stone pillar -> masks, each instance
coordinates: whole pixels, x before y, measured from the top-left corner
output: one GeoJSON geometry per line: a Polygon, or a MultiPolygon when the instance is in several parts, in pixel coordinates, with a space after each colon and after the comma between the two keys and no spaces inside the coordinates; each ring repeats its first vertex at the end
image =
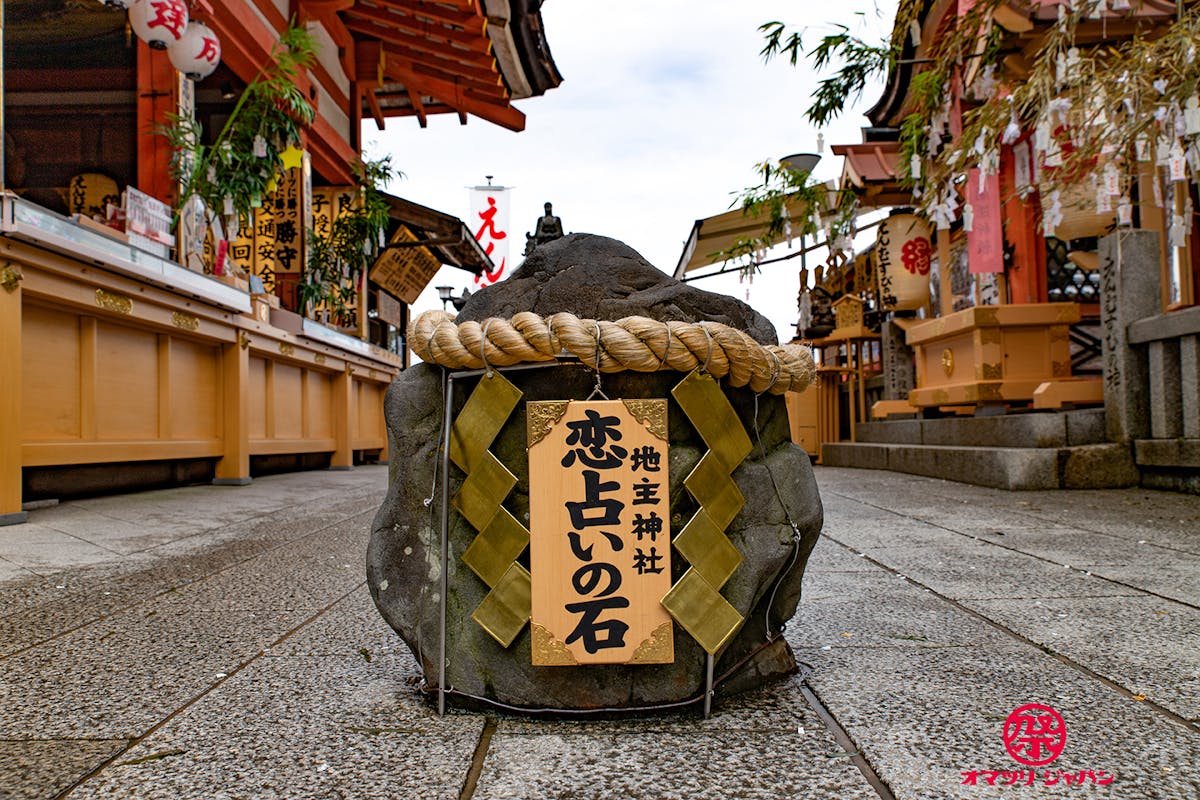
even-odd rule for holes
{"type": "Polygon", "coordinates": [[[893,321],[883,322],[881,329],[882,364],[884,380],[883,400],[906,400],[910,391],[915,388],[915,370],[913,350],[906,343],[905,331],[893,321]]]}
{"type": "Polygon", "coordinates": [[[1149,342],[1149,362],[1150,400],[1149,407],[1151,436],[1156,439],[1173,439],[1181,437],[1183,432],[1181,388],[1179,339],[1165,339],[1149,342]]]}
{"type": "Polygon", "coordinates": [[[1200,439],[1200,335],[1184,336],[1179,342],[1180,356],[1180,370],[1183,435],[1184,438],[1200,439]]]}
{"type": "Polygon", "coordinates": [[[1135,349],[1128,343],[1128,326],[1135,321],[1161,313],[1161,254],[1158,233],[1146,230],[1117,231],[1100,239],[1101,317],[1103,340],[1105,415],[1107,438],[1115,442],[1124,442],[1149,436],[1149,374],[1146,354],[1135,349]]]}

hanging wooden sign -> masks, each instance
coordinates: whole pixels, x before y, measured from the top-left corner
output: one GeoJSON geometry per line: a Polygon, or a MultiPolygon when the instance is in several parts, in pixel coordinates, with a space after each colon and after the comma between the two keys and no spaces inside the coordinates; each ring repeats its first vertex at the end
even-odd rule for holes
{"type": "Polygon", "coordinates": [[[376,261],[370,272],[370,279],[406,303],[414,303],[442,265],[427,247],[416,244],[419,240],[407,227],[401,225],[391,240],[392,247],[385,249],[376,261]]]}
{"type": "Polygon", "coordinates": [[[536,666],[596,664],[670,663],[674,660],[672,622],[660,599],[671,589],[671,551],[666,400],[617,400],[592,402],[572,401],[532,402],[528,403],[530,520],[530,570],[532,585],[532,663],[536,666]]]}

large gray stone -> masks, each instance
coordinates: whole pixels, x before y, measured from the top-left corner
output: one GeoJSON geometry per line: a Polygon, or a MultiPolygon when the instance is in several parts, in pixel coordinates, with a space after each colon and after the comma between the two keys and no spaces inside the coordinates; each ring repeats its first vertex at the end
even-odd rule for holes
{"type": "Polygon", "coordinates": [[[622,242],[595,234],[575,233],[538,247],[508,279],[471,296],[457,319],[481,321],[489,317],[509,318],[521,310],[547,315],[566,311],[582,318],[614,320],[629,316],[644,316],[663,321],[716,321],[744,331],[763,344],[777,344],[777,332],[766,318],[735,298],[696,289],[663,273],[622,242]]]}
{"type": "MultiPolygon", "coordinates": [[[[714,674],[730,688],[746,688],[794,670],[794,660],[780,639],[774,647],[763,647],[793,614],[799,599],[803,568],[822,526],[822,508],[808,457],[790,441],[786,409],[781,396],[756,397],[748,389],[724,389],[756,449],[732,474],[747,501],[726,532],[744,559],[721,592],[746,620],[718,659],[714,674]],[[788,516],[799,526],[795,539],[788,516]]],[[[394,474],[388,495],[375,520],[367,561],[368,586],[385,620],[401,635],[421,664],[428,687],[438,682],[441,486],[434,490],[444,399],[441,369],[422,364],[404,372],[389,388],[385,408],[394,474]]],[[[449,527],[446,685],[460,693],[526,708],[599,709],[661,705],[698,697],[704,688],[705,653],[677,624],[674,635],[675,661],[667,665],[556,667],[532,667],[529,626],[504,649],[470,617],[489,589],[460,559],[477,532],[453,511],[449,527]]],[[[567,310],[582,316],[614,319],[636,313],[667,319],[715,319],[738,326],[762,340],[774,341],[769,324],[738,301],[695,290],[663,276],[626,246],[603,237],[572,235],[539,248],[509,280],[474,295],[462,315],[478,318],[530,309],[545,314],[567,310]]],[[[524,394],[490,449],[518,479],[503,505],[519,520],[529,520],[525,404],[536,400],[587,399],[594,387],[595,375],[580,364],[561,364],[539,369],[510,371],[506,375],[524,394]]],[[[669,463],[672,535],[678,533],[697,508],[682,482],[707,449],[681,409],[669,399],[669,463]]],[[[602,387],[609,398],[666,398],[684,375],[676,372],[642,373],[605,374],[602,387]]],[[[453,381],[455,415],[481,378],[464,376],[453,381]]],[[[451,465],[448,489],[452,497],[462,484],[464,474],[451,465]]],[[[677,552],[672,557],[673,580],[680,577],[688,564],[677,552]]]]}

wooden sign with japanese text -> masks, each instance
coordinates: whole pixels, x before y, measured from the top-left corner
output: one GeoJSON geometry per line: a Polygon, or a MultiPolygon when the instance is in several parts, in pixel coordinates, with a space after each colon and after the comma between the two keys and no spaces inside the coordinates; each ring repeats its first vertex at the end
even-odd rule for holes
{"type": "Polygon", "coordinates": [[[275,191],[263,199],[263,204],[254,213],[254,253],[253,272],[261,277],[265,286],[283,299],[287,307],[298,307],[296,292],[304,270],[305,240],[308,223],[304,216],[304,176],[302,167],[283,170],[275,191]]]}
{"type": "Polygon", "coordinates": [[[591,664],[673,663],[672,619],[659,601],[671,589],[667,413],[667,400],[642,400],[529,402],[530,571],[532,583],[532,663],[536,666],[591,664]]]}
{"type": "Polygon", "coordinates": [[[356,189],[352,186],[329,186],[313,188],[312,207],[313,231],[317,236],[327,239],[331,236],[333,221],[355,208],[357,204],[356,189]]]}
{"type": "Polygon", "coordinates": [[[370,279],[406,303],[414,303],[442,265],[427,247],[416,244],[419,240],[407,227],[401,225],[391,240],[391,244],[400,246],[386,248],[376,261],[370,272],[370,279]]]}

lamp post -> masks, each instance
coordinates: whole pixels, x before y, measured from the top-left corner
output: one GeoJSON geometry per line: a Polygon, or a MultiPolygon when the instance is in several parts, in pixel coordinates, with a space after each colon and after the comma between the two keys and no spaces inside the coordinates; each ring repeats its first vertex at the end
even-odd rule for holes
{"type": "Polygon", "coordinates": [[[443,310],[447,310],[446,305],[452,298],[452,287],[448,286],[438,286],[436,288],[440,299],[443,304],[443,310]]]}
{"type": "MultiPolygon", "coordinates": [[[[806,312],[803,304],[806,296],[808,275],[806,260],[806,237],[802,225],[800,237],[800,292],[798,300],[798,310],[801,316],[796,325],[797,337],[801,336],[805,322],[805,316],[810,316],[810,312],[806,312]]],[[[803,174],[807,185],[812,172],[816,167],[822,157],[818,154],[810,153],[797,153],[780,158],[780,166],[803,174]]]]}
{"type": "MultiPolygon", "coordinates": [[[[821,155],[810,153],[798,153],[780,158],[780,164],[784,167],[804,174],[806,184],[813,171],[821,159],[821,155]]],[[[805,235],[802,231],[800,238],[801,251],[800,255],[802,271],[806,270],[806,248],[805,235]]]]}

